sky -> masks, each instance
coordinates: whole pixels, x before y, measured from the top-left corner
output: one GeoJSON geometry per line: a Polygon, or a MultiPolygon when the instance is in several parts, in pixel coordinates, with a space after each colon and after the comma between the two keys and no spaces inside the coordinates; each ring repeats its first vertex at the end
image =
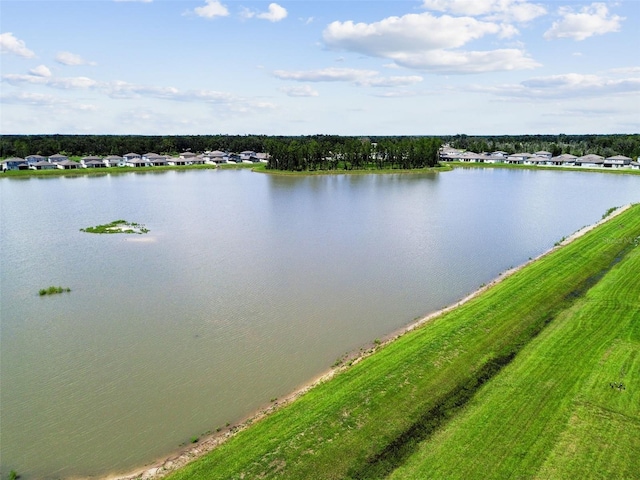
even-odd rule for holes
{"type": "Polygon", "coordinates": [[[297,135],[420,135],[621,134],[640,133],[640,0],[597,1],[461,0],[281,0],[274,2],[227,0],[0,0],[0,134],[297,135]]]}

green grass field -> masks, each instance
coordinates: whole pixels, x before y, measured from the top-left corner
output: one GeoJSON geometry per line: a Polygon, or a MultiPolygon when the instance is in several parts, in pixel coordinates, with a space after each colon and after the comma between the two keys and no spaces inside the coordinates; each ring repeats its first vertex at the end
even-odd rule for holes
{"type": "Polygon", "coordinates": [[[640,204],[570,244],[537,261],[462,306],[405,335],[237,435],[213,451],[168,477],[172,479],[259,478],[635,478],[640,468],[640,356],[640,282],[636,272],[640,271],[640,204]]]}

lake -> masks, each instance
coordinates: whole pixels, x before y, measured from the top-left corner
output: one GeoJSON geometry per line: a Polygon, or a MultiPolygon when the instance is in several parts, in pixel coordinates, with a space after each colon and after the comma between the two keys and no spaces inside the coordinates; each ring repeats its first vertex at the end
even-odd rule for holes
{"type": "Polygon", "coordinates": [[[0,457],[3,477],[13,468],[25,478],[55,478],[128,471],[171,453],[190,438],[237,421],[326,371],[336,359],[459,299],[511,267],[522,264],[580,228],[598,221],[609,207],[640,201],[640,176],[576,172],[461,168],[437,174],[387,175],[272,176],[244,170],[197,170],[59,177],[1,178],[0,457]],[[79,229],[121,219],[143,224],[151,231],[144,235],[94,235],[79,229]],[[38,291],[51,285],[70,287],[72,292],[40,297],[38,291]]]}

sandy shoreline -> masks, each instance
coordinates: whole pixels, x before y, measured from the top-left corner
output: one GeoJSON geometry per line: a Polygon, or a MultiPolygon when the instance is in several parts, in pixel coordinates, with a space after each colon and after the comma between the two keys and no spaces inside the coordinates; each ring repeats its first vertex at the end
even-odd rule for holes
{"type": "Polygon", "coordinates": [[[551,248],[521,265],[505,271],[492,281],[476,290],[460,300],[450,305],[431,313],[400,329],[387,335],[380,343],[370,344],[365,348],[345,356],[341,365],[331,369],[318,376],[284,398],[274,402],[267,407],[252,414],[237,424],[233,425],[211,435],[202,438],[197,442],[177,451],[172,455],[158,460],[136,470],[123,474],[112,474],[101,478],[105,480],[148,480],[161,478],[209,452],[239,432],[277,410],[291,403],[314,387],[334,377],[337,373],[371,355],[380,347],[396,340],[405,334],[421,326],[437,317],[453,310],[477,297],[492,287],[534,262],[546,256],[559,248],[572,242],[603,223],[608,221],[630,208],[632,204],[628,204],[613,211],[606,217],[591,225],[583,227],[551,248]]]}

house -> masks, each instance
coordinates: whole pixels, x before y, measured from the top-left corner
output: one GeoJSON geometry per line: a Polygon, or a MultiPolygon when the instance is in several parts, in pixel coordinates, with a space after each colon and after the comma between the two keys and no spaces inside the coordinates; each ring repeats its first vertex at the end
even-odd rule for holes
{"type": "Polygon", "coordinates": [[[633,169],[640,170],[640,161],[633,161],[630,163],[630,167],[633,169]]]}
{"type": "Polygon", "coordinates": [[[589,167],[602,167],[604,163],[604,157],[594,154],[588,154],[583,156],[576,159],[574,163],[578,166],[589,167]]]}
{"type": "Polygon", "coordinates": [[[170,165],[179,166],[183,166],[190,165],[192,161],[182,158],[178,158],[172,157],[168,159],[168,164],[170,165]]]}
{"type": "Polygon", "coordinates": [[[37,154],[35,155],[30,155],[26,157],[25,158],[29,166],[30,167],[39,162],[43,161],[47,161],[47,157],[42,156],[37,154]]]}
{"type": "Polygon", "coordinates": [[[142,159],[139,155],[138,158],[132,158],[125,161],[125,165],[131,167],[147,167],[151,166],[151,162],[149,162],[149,160],[142,159]]]}
{"type": "Polygon", "coordinates": [[[257,153],[256,156],[257,161],[264,163],[268,163],[269,158],[270,158],[268,153],[257,153]]]}
{"type": "Polygon", "coordinates": [[[525,164],[525,162],[529,160],[529,159],[535,155],[528,153],[516,153],[514,154],[508,155],[505,161],[506,163],[511,164],[525,164]]]}
{"type": "Polygon", "coordinates": [[[551,159],[553,155],[552,154],[551,152],[545,151],[539,151],[534,153],[534,154],[536,157],[540,157],[548,159],[551,159]]]}
{"type": "Polygon", "coordinates": [[[81,164],[83,168],[100,168],[108,166],[103,159],[97,156],[88,156],[81,159],[81,164]]]}
{"type": "Polygon", "coordinates": [[[168,164],[167,157],[154,153],[148,153],[141,156],[141,160],[148,162],[152,166],[167,166],[168,164]]]}
{"type": "Polygon", "coordinates": [[[128,153],[122,156],[124,157],[125,163],[126,163],[132,160],[140,159],[141,157],[141,155],[131,152],[133,153],[128,153]]]}
{"type": "Polygon", "coordinates": [[[80,163],[73,161],[67,159],[62,161],[56,162],[57,168],[65,170],[74,169],[80,168],[80,163]]]}
{"type": "Polygon", "coordinates": [[[240,156],[240,160],[243,161],[250,161],[252,157],[254,157],[256,156],[256,152],[252,151],[244,151],[239,154],[240,156]]]}
{"type": "Polygon", "coordinates": [[[24,158],[18,157],[12,157],[7,159],[2,162],[2,171],[13,170],[26,170],[30,167],[24,158]]]}
{"type": "Polygon", "coordinates": [[[116,166],[121,167],[125,166],[125,162],[124,158],[116,155],[109,155],[103,159],[106,165],[110,167],[116,166]]]}
{"type": "Polygon", "coordinates": [[[29,168],[33,170],[45,170],[58,169],[57,164],[53,163],[50,162],[45,159],[34,163],[30,164],[29,168]]]}
{"type": "Polygon", "coordinates": [[[604,160],[603,166],[607,168],[614,168],[629,167],[631,162],[631,158],[621,155],[614,156],[608,157],[604,160]]]}
{"type": "Polygon", "coordinates": [[[208,151],[204,153],[203,157],[206,163],[220,164],[225,162],[227,157],[226,153],[218,150],[211,152],[208,151]]]}
{"type": "Polygon", "coordinates": [[[179,158],[188,160],[192,160],[195,156],[196,158],[196,154],[192,152],[184,152],[179,155],[179,158]]]}
{"type": "Polygon", "coordinates": [[[568,154],[562,154],[556,157],[552,157],[547,161],[547,165],[564,166],[575,166],[575,161],[578,157],[574,155],[568,154]]]}
{"type": "Polygon", "coordinates": [[[67,156],[60,154],[55,154],[49,157],[49,161],[53,163],[58,163],[69,160],[67,156]]]}

